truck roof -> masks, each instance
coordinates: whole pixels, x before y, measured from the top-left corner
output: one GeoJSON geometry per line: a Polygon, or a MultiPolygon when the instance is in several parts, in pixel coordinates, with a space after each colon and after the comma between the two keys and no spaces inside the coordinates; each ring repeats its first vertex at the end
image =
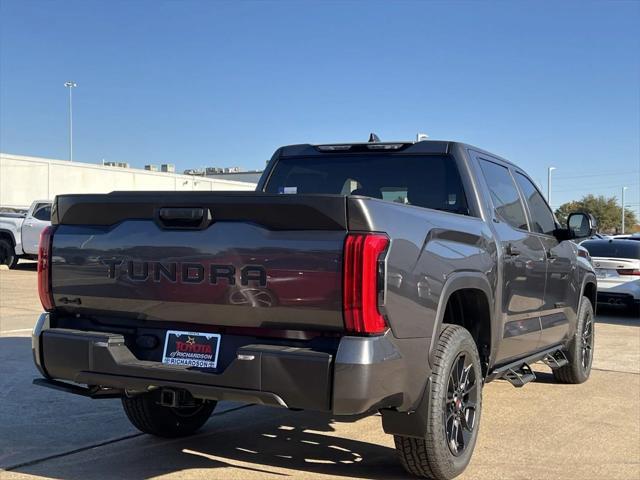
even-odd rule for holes
{"type": "Polygon", "coordinates": [[[456,141],[436,140],[423,140],[421,141],[389,141],[373,143],[367,142],[339,142],[328,144],[297,144],[284,146],[278,149],[275,156],[280,156],[284,157],[293,156],[309,156],[320,155],[330,153],[361,153],[367,151],[371,152],[378,151],[411,153],[432,154],[447,154],[455,147],[461,148],[467,150],[472,150],[489,155],[502,161],[512,166],[517,167],[514,163],[504,158],[480,148],[472,145],[456,141]]]}

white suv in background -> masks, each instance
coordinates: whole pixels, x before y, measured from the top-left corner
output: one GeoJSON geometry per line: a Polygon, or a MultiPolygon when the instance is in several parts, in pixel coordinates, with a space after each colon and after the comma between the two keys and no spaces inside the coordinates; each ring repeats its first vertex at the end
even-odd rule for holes
{"type": "Polygon", "coordinates": [[[580,245],[588,250],[598,278],[598,290],[597,299],[598,303],[617,306],[625,306],[633,311],[635,315],[640,315],[640,241],[628,238],[620,239],[597,239],[584,241],[580,245]]]}

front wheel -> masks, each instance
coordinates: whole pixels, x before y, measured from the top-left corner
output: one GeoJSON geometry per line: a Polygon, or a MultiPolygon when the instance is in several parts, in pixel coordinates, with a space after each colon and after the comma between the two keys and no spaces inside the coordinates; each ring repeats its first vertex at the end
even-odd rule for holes
{"type": "Polygon", "coordinates": [[[142,394],[132,397],[123,397],[122,402],[125,413],[132,424],[140,431],[157,436],[173,438],[191,435],[201,428],[206,422],[215,408],[217,402],[204,400],[193,399],[191,405],[179,407],[168,407],[160,404],[160,390],[142,394]]]}
{"type": "Polygon", "coordinates": [[[577,317],[576,333],[570,342],[567,348],[566,355],[569,362],[567,365],[553,370],[554,378],[559,382],[571,384],[578,384],[583,383],[589,378],[593,361],[594,337],[594,314],[592,304],[588,297],[584,296],[580,304],[577,317]]]}
{"type": "Polygon", "coordinates": [[[475,446],[479,427],[482,399],[482,374],[480,360],[476,345],[469,332],[461,326],[453,325],[445,325],[436,345],[429,401],[427,407],[427,433],[424,439],[394,435],[394,441],[402,464],[407,471],[415,475],[434,480],[449,480],[461,474],[469,463],[475,446]]]}

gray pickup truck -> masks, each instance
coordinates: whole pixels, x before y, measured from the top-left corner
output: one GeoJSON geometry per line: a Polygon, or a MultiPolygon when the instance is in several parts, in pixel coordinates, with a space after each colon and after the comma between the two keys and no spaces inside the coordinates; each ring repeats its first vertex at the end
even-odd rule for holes
{"type": "Polygon", "coordinates": [[[131,422],[141,431],[160,436],[191,435],[207,421],[218,401],[229,400],[287,408],[331,412],[334,417],[380,412],[385,433],[393,434],[402,465],[411,473],[427,478],[450,479],[462,472],[470,460],[478,434],[484,383],[501,377],[519,387],[536,378],[529,365],[544,360],[561,383],[582,383],[589,377],[593,355],[596,277],[587,255],[570,240],[589,237],[596,227],[591,215],[572,213],[565,228],[558,224],[543,197],[526,173],[510,162],[469,145],[444,141],[285,146],[275,152],[255,192],[118,192],[101,195],[61,195],[52,207],[52,226],[42,234],[38,269],[40,298],[45,309],[33,332],[34,361],[43,376],[34,383],[94,398],[119,397],[131,422]]]}

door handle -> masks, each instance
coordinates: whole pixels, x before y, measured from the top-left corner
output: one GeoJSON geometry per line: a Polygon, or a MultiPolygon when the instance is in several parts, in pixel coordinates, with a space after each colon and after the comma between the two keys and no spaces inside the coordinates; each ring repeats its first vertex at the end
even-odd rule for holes
{"type": "Polygon", "coordinates": [[[506,248],[506,251],[507,255],[512,256],[517,256],[521,255],[521,252],[511,244],[508,244],[506,248]]]}

